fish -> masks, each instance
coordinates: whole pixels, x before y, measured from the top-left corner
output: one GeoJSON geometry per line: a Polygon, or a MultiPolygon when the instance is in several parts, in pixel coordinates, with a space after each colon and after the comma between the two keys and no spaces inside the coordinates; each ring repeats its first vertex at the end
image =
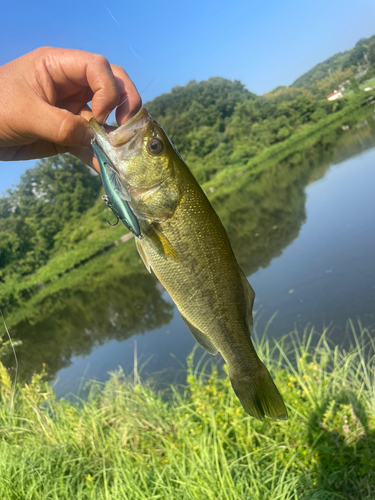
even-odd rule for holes
{"type": "Polygon", "coordinates": [[[219,218],[202,189],[161,126],[153,119],[146,108],[142,107],[137,114],[118,128],[108,133],[92,117],[90,124],[93,136],[121,180],[128,204],[139,222],[140,235],[135,238],[137,250],[148,271],[152,271],[170,295],[195,340],[211,355],[220,352],[227,366],[232,387],[245,411],[262,422],[266,416],[285,421],[288,417],[284,402],[269,372],[257,354],[251,339],[253,321],[252,312],[255,294],[245,275],[238,265],[225,230],[219,218]]]}

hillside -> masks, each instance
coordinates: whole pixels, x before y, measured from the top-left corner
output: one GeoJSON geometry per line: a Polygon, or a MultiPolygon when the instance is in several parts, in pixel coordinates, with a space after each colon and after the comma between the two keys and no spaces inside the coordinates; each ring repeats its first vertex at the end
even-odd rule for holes
{"type": "Polygon", "coordinates": [[[324,97],[323,94],[338,88],[340,84],[351,77],[368,68],[368,73],[362,77],[362,80],[374,75],[375,73],[375,34],[369,38],[361,38],[352,49],[342,52],[337,53],[326,60],[318,64],[295,80],[291,87],[299,88],[301,87],[308,88],[315,93],[324,97]]]}

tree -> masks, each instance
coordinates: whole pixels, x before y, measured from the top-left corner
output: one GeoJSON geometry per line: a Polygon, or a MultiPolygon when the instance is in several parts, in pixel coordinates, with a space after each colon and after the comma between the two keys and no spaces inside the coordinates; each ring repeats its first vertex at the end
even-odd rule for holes
{"type": "Polygon", "coordinates": [[[368,62],[371,64],[375,64],[375,40],[374,40],[369,44],[368,49],[367,55],[368,59],[368,62]]]}
{"type": "Polygon", "coordinates": [[[353,77],[351,77],[350,80],[350,88],[356,93],[360,92],[360,89],[358,81],[353,77]]]}

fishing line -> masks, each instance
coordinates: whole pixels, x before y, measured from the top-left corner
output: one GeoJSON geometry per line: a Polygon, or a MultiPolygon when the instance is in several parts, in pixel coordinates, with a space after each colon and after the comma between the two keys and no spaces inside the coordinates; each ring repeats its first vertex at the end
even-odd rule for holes
{"type": "Polygon", "coordinates": [[[104,5],[106,8],[108,12],[112,18],[118,25],[120,28],[121,26],[120,24],[109,9],[107,5],[104,2],[104,5]]]}
{"type": "MultiPolygon", "coordinates": [[[[147,90],[151,85],[154,81],[155,77],[155,72],[154,75],[151,80],[145,88],[138,92],[141,94],[147,90]]],[[[124,97],[126,98],[118,104],[115,108],[115,110],[125,103],[128,99],[128,97],[124,97]]],[[[104,121],[104,123],[106,123],[108,118],[110,115],[114,110],[111,110],[107,115],[104,121]]]]}
{"type": "MultiPolygon", "coordinates": [[[[145,62],[143,58],[139,56],[130,43],[131,42],[126,42],[134,56],[140,61],[147,66],[152,71],[153,75],[149,83],[143,89],[139,91],[139,94],[142,94],[151,86],[155,79],[156,74],[154,70],[150,65],[149,63],[145,62]]],[[[102,3],[105,7],[108,13],[115,22],[121,29],[123,27],[122,26],[119,21],[118,21],[105,2],[102,3]]],[[[115,109],[116,109],[127,101],[127,97],[124,101],[117,105],[115,109]]],[[[111,113],[109,113],[105,121],[107,120],[110,114],[111,113]]]]}
{"type": "Polygon", "coordinates": [[[140,56],[138,56],[138,55],[133,48],[129,42],[128,43],[128,44],[131,50],[136,57],[142,62],[144,62],[140,56]]]}
{"type": "Polygon", "coordinates": [[[17,380],[18,376],[18,361],[14,346],[9,332],[7,327],[5,321],[2,310],[0,309],[1,316],[3,321],[4,325],[10,344],[12,348],[15,360],[15,376],[13,385],[13,389],[11,395],[11,402],[10,406],[11,410],[13,410],[14,398],[16,387],[17,380]]]}

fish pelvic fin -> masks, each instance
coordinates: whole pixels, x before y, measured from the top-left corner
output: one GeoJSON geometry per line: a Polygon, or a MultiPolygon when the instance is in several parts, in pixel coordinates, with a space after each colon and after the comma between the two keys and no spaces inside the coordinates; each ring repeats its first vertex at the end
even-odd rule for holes
{"type": "Polygon", "coordinates": [[[287,420],[288,416],[286,408],[282,398],[267,369],[263,363],[259,360],[259,364],[255,370],[245,374],[237,375],[231,375],[230,370],[229,371],[230,378],[233,389],[245,411],[250,415],[263,422],[265,415],[274,419],[287,420]]]}
{"type": "Polygon", "coordinates": [[[191,333],[195,339],[201,346],[204,349],[209,353],[213,355],[217,354],[218,350],[211,340],[200,330],[194,326],[181,314],[181,315],[183,319],[187,325],[191,333]]]}
{"type": "Polygon", "coordinates": [[[151,266],[146,255],[142,246],[138,238],[135,238],[136,246],[138,253],[140,256],[147,270],[151,273],[151,266]]]}

